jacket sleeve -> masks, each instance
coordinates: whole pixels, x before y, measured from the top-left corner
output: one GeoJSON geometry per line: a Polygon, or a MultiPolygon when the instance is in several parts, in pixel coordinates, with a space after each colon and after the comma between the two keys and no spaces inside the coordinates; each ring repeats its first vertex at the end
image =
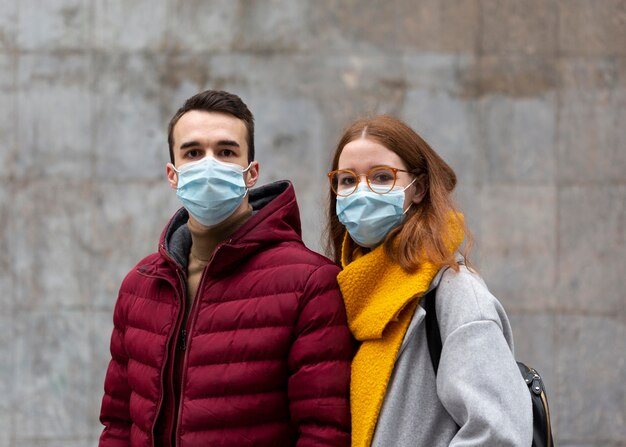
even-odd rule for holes
{"type": "MultiPolygon", "coordinates": [[[[512,337],[507,317],[497,300],[476,280],[466,274],[464,279],[456,282],[455,294],[461,294],[466,314],[454,322],[455,316],[447,315],[444,309],[440,318],[447,327],[442,333],[442,352],[437,378],[437,392],[443,405],[460,428],[449,446],[479,446],[492,445],[517,447],[532,446],[532,407],[528,389],[519,371],[512,352],[512,337]],[[503,333],[503,327],[510,339],[511,347],[503,333]]],[[[445,307],[445,301],[456,297],[437,296],[437,304],[445,307]]]]}
{"type": "Polygon", "coordinates": [[[350,420],[349,399],[350,365],[355,346],[347,325],[345,309],[336,279],[339,269],[333,265],[324,265],[313,272],[307,282],[301,298],[299,318],[296,324],[293,343],[289,355],[289,374],[288,393],[292,421],[299,431],[297,447],[322,446],[350,446],[350,420]]]}
{"type": "Polygon", "coordinates": [[[105,392],[103,397],[100,418],[101,423],[105,426],[99,441],[99,447],[130,447],[130,437],[131,421],[129,409],[130,391],[127,375],[128,358],[124,344],[125,320],[125,305],[122,292],[120,292],[113,315],[114,325],[110,344],[111,358],[105,378],[104,387],[105,392]]]}

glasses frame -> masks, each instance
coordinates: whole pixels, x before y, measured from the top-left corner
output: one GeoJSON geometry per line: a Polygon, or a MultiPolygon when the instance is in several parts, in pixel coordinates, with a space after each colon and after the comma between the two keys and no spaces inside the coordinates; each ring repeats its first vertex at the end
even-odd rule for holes
{"type": "Polygon", "coordinates": [[[397,181],[397,172],[403,172],[411,174],[411,171],[401,169],[388,166],[377,166],[364,173],[357,174],[354,170],[348,169],[339,169],[328,172],[327,175],[331,189],[335,194],[336,196],[343,197],[348,197],[357,191],[359,184],[361,180],[361,176],[365,175],[367,186],[373,192],[380,195],[388,194],[394,188],[397,181]],[[373,171],[382,170],[384,169],[393,171],[394,178],[393,183],[388,191],[382,193],[373,189],[370,183],[369,176],[373,171]],[[341,172],[345,172],[353,174],[357,180],[353,191],[348,194],[339,194],[335,189],[332,179],[334,175],[341,172]]]}

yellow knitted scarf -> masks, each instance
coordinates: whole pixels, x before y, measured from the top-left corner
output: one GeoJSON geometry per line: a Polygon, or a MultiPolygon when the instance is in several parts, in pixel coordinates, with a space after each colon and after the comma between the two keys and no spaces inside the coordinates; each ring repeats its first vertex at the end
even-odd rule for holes
{"type": "MultiPolygon", "coordinates": [[[[386,255],[382,244],[367,254],[361,254],[358,248],[354,251],[351,239],[346,234],[342,248],[342,262],[343,270],[337,277],[345,302],[349,326],[356,339],[362,342],[352,363],[350,392],[352,424],[352,447],[370,447],[381,407],[400,346],[418,303],[439,269],[437,265],[427,262],[422,263],[418,271],[409,274],[386,255]]],[[[454,231],[450,246],[455,251],[463,240],[462,231],[454,231]]]]}

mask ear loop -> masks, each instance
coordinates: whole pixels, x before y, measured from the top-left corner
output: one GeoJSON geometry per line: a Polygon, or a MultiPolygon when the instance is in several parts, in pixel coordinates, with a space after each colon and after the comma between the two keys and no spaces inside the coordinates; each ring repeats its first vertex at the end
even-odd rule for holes
{"type": "MultiPolygon", "coordinates": [[[[252,164],[252,162],[250,162],[247,168],[246,168],[242,170],[242,174],[244,174],[251,168],[252,164]]],[[[248,188],[244,177],[244,184],[246,184],[246,190],[244,194],[244,198],[249,192],[249,188],[248,188]]]]}
{"type": "Polygon", "coordinates": [[[407,189],[414,184],[418,177],[416,177],[405,187],[404,187],[402,191],[404,192],[407,189]]]}
{"type": "MultiPolygon", "coordinates": [[[[418,177],[416,176],[413,180],[413,181],[408,184],[402,191],[404,192],[417,181],[418,177]]],[[[403,211],[403,215],[405,215],[413,205],[415,203],[411,202],[407,208],[403,211]]]]}

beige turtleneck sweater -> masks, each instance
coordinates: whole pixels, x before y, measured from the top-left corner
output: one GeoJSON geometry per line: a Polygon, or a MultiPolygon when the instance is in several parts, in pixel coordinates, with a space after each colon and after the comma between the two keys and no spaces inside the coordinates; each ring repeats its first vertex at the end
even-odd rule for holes
{"type": "Polygon", "coordinates": [[[252,208],[249,204],[248,207],[241,212],[233,214],[223,222],[210,228],[205,227],[190,217],[187,224],[191,234],[192,240],[192,245],[189,253],[187,275],[187,304],[186,309],[188,313],[195,298],[201,277],[204,269],[210,261],[216,246],[231,235],[245,223],[252,216],[252,208]]]}

